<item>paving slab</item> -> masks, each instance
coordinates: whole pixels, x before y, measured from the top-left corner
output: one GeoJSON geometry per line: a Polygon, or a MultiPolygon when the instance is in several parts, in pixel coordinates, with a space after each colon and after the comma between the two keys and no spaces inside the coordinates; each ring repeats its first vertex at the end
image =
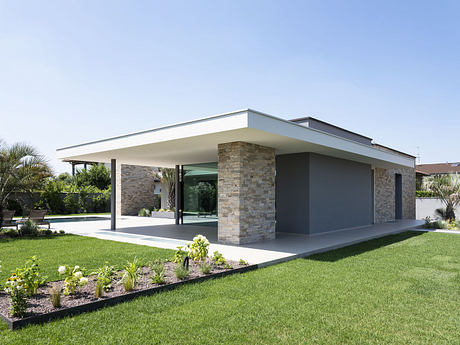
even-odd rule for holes
{"type": "Polygon", "coordinates": [[[250,263],[265,266],[334,249],[369,240],[413,229],[424,223],[420,220],[400,220],[390,223],[376,224],[362,227],[319,234],[311,236],[298,234],[277,233],[276,239],[245,245],[226,245],[217,243],[217,228],[206,225],[175,225],[174,220],[157,218],[125,216],[117,219],[118,228],[115,232],[110,230],[110,220],[105,216],[98,220],[93,220],[81,222],[68,222],[52,223],[52,229],[62,229],[69,233],[103,239],[170,249],[174,249],[178,246],[183,246],[192,240],[195,235],[200,234],[205,235],[211,243],[210,248],[210,253],[216,250],[222,253],[227,258],[231,260],[244,259],[250,263]]]}

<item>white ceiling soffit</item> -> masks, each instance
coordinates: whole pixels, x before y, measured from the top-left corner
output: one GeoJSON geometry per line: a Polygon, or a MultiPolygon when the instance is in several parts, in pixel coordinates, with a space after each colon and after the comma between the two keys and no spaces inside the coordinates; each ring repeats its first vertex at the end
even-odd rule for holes
{"type": "Polygon", "coordinates": [[[242,110],[169,126],[148,130],[63,148],[57,150],[58,158],[64,160],[74,160],[96,162],[108,162],[112,159],[118,159],[121,163],[138,165],[171,167],[177,164],[189,164],[211,162],[217,161],[217,144],[226,142],[243,141],[275,148],[277,154],[281,154],[301,152],[312,152],[374,165],[374,166],[387,168],[399,166],[414,167],[414,159],[382,150],[284,120],[251,110],[242,110]]]}

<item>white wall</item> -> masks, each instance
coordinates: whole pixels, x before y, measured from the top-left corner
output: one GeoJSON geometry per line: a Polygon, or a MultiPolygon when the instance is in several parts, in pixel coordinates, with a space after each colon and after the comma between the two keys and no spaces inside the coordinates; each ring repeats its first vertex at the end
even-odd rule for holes
{"type": "MultiPolygon", "coordinates": [[[[440,208],[445,208],[445,204],[439,199],[435,198],[416,198],[416,219],[423,219],[428,216],[432,218],[435,217],[435,209],[440,208]]],[[[455,212],[457,216],[460,216],[460,206],[458,206],[455,212]]]]}

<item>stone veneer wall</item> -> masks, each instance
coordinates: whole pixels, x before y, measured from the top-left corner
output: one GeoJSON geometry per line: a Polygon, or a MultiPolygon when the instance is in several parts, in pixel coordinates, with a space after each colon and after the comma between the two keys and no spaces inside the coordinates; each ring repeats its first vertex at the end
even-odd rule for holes
{"type": "Polygon", "coordinates": [[[138,166],[135,165],[117,164],[117,215],[137,215],[139,210],[142,208],[149,208],[153,206],[155,185],[152,167],[138,166]]]}
{"type": "Polygon", "coordinates": [[[240,244],[275,238],[275,149],[243,142],[232,142],[218,145],[218,213],[219,217],[218,228],[218,240],[223,243],[240,244]]]}
{"type": "Polygon", "coordinates": [[[395,173],[401,174],[402,178],[402,219],[415,219],[416,216],[415,211],[415,168],[405,168],[391,169],[375,168],[374,173],[374,184],[375,206],[375,223],[381,223],[391,221],[395,219],[395,173]]]}

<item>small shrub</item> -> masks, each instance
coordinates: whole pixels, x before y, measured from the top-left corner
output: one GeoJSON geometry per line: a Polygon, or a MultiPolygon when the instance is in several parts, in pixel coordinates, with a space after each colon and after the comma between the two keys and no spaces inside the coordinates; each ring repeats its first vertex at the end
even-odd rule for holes
{"type": "Polygon", "coordinates": [[[200,271],[204,274],[210,274],[210,273],[212,269],[212,264],[209,262],[205,262],[207,261],[200,263],[200,271]]]}
{"type": "Polygon", "coordinates": [[[227,263],[225,263],[222,267],[225,269],[232,269],[233,267],[231,264],[227,263]]]}
{"type": "Polygon", "coordinates": [[[222,254],[217,251],[216,250],[213,254],[212,260],[213,260],[215,264],[221,266],[219,265],[224,265],[226,264],[226,260],[223,256],[222,254]]]}
{"type": "Polygon", "coordinates": [[[91,273],[91,275],[96,275],[97,281],[101,283],[104,290],[109,292],[112,288],[111,283],[112,283],[112,279],[115,274],[115,267],[108,264],[108,262],[105,262],[105,264],[97,269],[97,270],[91,273]]]}
{"type": "Polygon", "coordinates": [[[49,236],[53,234],[53,231],[49,229],[39,229],[38,231],[40,235],[45,236],[49,236]]]}
{"type": "Polygon", "coordinates": [[[428,198],[430,197],[434,197],[433,192],[431,191],[417,190],[416,193],[416,197],[424,197],[428,198]]]}
{"type": "Polygon", "coordinates": [[[36,236],[38,233],[38,227],[36,223],[31,220],[27,220],[21,225],[20,230],[20,235],[23,236],[36,236]]]}
{"type": "Polygon", "coordinates": [[[240,259],[239,262],[239,264],[243,266],[247,266],[248,264],[248,262],[242,259],[240,259]]]}
{"type": "Polygon", "coordinates": [[[149,217],[150,215],[150,211],[148,209],[144,208],[143,208],[138,212],[138,216],[145,217],[149,217]]]}
{"type": "Polygon", "coordinates": [[[39,267],[39,262],[36,256],[32,256],[26,261],[25,265],[21,268],[17,268],[14,273],[21,281],[21,285],[26,292],[28,296],[35,295],[39,286],[43,285],[46,281],[46,277],[41,275],[39,267]]]}
{"type": "Polygon", "coordinates": [[[175,274],[178,279],[183,280],[189,277],[189,271],[185,266],[184,268],[181,264],[177,264],[175,267],[175,274]]]}
{"type": "Polygon", "coordinates": [[[208,256],[208,248],[210,244],[206,237],[202,235],[199,235],[195,236],[192,243],[187,244],[187,248],[189,249],[189,256],[192,260],[197,261],[201,261],[207,258],[208,256]]]}
{"type": "Polygon", "coordinates": [[[59,234],[65,234],[65,231],[63,230],[59,230],[59,234]]]}
{"type": "Polygon", "coordinates": [[[5,291],[9,294],[11,302],[11,315],[19,317],[23,317],[27,309],[27,293],[24,287],[24,281],[14,273],[7,279],[5,286],[5,291]]]}
{"type": "Polygon", "coordinates": [[[154,263],[150,265],[150,267],[153,273],[153,277],[151,279],[153,283],[158,284],[164,284],[165,282],[165,268],[163,263],[161,262],[154,262],[154,263]]]}
{"type": "Polygon", "coordinates": [[[96,282],[95,293],[95,297],[97,298],[101,298],[103,295],[104,289],[104,285],[105,283],[103,278],[98,278],[96,282]]]}
{"type": "Polygon", "coordinates": [[[85,286],[88,282],[88,278],[84,277],[85,269],[78,266],[73,267],[66,265],[58,267],[58,273],[65,276],[64,285],[64,295],[71,295],[75,293],[78,287],[85,286]]]}
{"type": "Polygon", "coordinates": [[[61,289],[58,284],[53,284],[49,290],[50,300],[54,308],[58,308],[61,307],[61,289]]]}
{"type": "Polygon", "coordinates": [[[446,221],[447,229],[452,230],[456,230],[460,224],[460,222],[455,220],[456,219],[453,219],[449,221],[446,221]]]}
{"type": "Polygon", "coordinates": [[[2,229],[2,234],[6,235],[6,236],[14,238],[19,236],[19,231],[13,228],[4,228],[6,229],[2,229]]]}
{"type": "Polygon", "coordinates": [[[175,263],[182,263],[185,257],[189,254],[186,248],[187,247],[178,246],[176,251],[172,260],[175,263]]]}
{"type": "Polygon", "coordinates": [[[447,229],[447,222],[444,220],[439,220],[433,223],[435,229],[447,229]]]}

